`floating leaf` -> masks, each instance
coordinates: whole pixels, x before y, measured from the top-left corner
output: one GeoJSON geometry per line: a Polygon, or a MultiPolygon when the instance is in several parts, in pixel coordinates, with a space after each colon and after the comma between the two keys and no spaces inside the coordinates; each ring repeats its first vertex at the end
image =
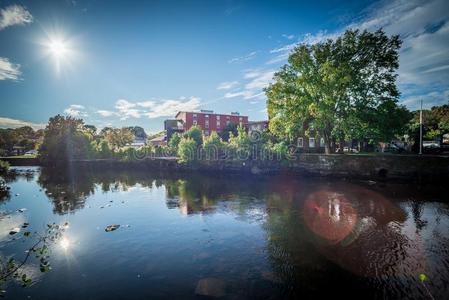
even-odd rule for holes
{"type": "Polygon", "coordinates": [[[31,235],[31,232],[27,231],[28,232],[24,232],[24,236],[27,237],[31,235]]]}
{"type": "Polygon", "coordinates": [[[106,232],[110,232],[115,230],[119,228],[121,226],[117,224],[111,224],[113,225],[108,225],[105,229],[106,232]]]}
{"type": "Polygon", "coordinates": [[[419,278],[421,281],[422,282],[429,280],[428,279],[428,278],[424,273],[420,273],[422,274],[419,274],[419,278]]]}

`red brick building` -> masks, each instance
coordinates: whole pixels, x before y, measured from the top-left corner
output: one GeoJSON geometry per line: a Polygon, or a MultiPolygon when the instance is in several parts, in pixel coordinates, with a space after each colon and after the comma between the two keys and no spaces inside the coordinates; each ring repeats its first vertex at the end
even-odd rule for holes
{"type": "Polygon", "coordinates": [[[213,131],[220,132],[225,128],[227,124],[232,123],[239,125],[248,126],[248,116],[241,116],[238,112],[233,112],[230,114],[216,114],[212,111],[206,110],[202,110],[199,112],[178,112],[175,118],[182,122],[184,132],[185,131],[189,130],[193,125],[197,125],[203,130],[205,135],[209,135],[213,131]]]}

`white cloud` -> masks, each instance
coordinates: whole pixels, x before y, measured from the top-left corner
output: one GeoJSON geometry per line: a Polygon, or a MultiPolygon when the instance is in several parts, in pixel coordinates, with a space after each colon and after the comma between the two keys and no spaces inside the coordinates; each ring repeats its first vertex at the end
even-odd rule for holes
{"type": "Polygon", "coordinates": [[[136,103],[132,103],[128,101],[123,99],[119,99],[116,103],[115,107],[118,111],[118,113],[121,117],[121,120],[125,120],[129,118],[130,117],[136,118],[140,118],[141,116],[141,111],[135,108],[137,105],[136,103]]]}
{"type": "Polygon", "coordinates": [[[117,113],[112,111],[106,110],[98,110],[97,113],[98,114],[104,117],[107,117],[119,115],[117,113]]]}
{"type": "Polygon", "coordinates": [[[421,99],[423,102],[423,108],[430,108],[433,106],[438,106],[449,103],[449,90],[445,90],[440,92],[439,91],[435,92],[431,92],[426,94],[414,95],[404,98],[401,104],[405,105],[412,110],[416,110],[420,108],[421,99]]]}
{"type": "Polygon", "coordinates": [[[227,90],[232,88],[240,84],[239,83],[238,81],[232,81],[230,82],[223,82],[218,85],[217,90],[227,90]]]}
{"type": "Polygon", "coordinates": [[[200,99],[196,97],[180,97],[176,99],[148,100],[136,102],[123,99],[118,99],[115,105],[116,111],[106,110],[97,110],[96,113],[104,117],[118,117],[122,120],[126,120],[130,118],[139,118],[143,116],[146,116],[150,118],[165,117],[174,117],[178,111],[190,111],[197,110],[200,106],[200,99]]]}
{"type": "Polygon", "coordinates": [[[0,117],[0,127],[3,128],[16,128],[25,126],[29,126],[36,130],[36,129],[40,129],[45,128],[46,125],[44,124],[34,123],[26,121],[19,120],[6,117],[0,117]]]}
{"type": "Polygon", "coordinates": [[[22,25],[33,22],[33,18],[31,14],[27,9],[22,6],[18,5],[12,5],[0,10],[0,30],[1,30],[7,27],[15,25],[22,25]]]}
{"type": "Polygon", "coordinates": [[[155,104],[156,106],[156,102],[151,100],[149,100],[147,101],[138,102],[137,104],[138,106],[146,108],[150,108],[154,106],[155,104]]]}
{"type": "Polygon", "coordinates": [[[228,63],[232,63],[243,62],[250,61],[248,60],[254,59],[258,52],[259,51],[254,51],[246,55],[240,57],[236,57],[229,60],[228,63]]]}
{"type": "Polygon", "coordinates": [[[171,117],[175,116],[177,112],[182,111],[193,111],[198,109],[200,105],[200,98],[194,97],[190,97],[187,101],[179,100],[164,100],[156,105],[157,106],[152,107],[151,111],[144,114],[150,118],[165,117],[171,116],[171,117]]]}
{"type": "Polygon", "coordinates": [[[265,96],[263,89],[268,86],[272,79],[275,72],[274,70],[254,70],[250,69],[245,71],[243,77],[248,82],[244,85],[244,89],[227,92],[224,96],[226,98],[233,98],[240,97],[247,100],[250,99],[263,99],[265,96]]]}
{"type": "Polygon", "coordinates": [[[78,118],[82,117],[86,117],[89,115],[84,111],[85,109],[86,108],[82,105],[72,104],[64,110],[64,113],[68,115],[69,116],[78,118]]]}
{"type": "Polygon", "coordinates": [[[20,66],[21,65],[12,63],[6,58],[0,57],[0,80],[18,80],[21,74],[22,74],[20,70],[20,66]]]}
{"type": "Polygon", "coordinates": [[[291,34],[290,35],[286,34],[282,34],[282,37],[287,38],[285,39],[291,40],[295,38],[295,35],[291,34]]]}
{"type": "Polygon", "coordinates": [[[268,86],[268,85],[272,80],[273,76],[275,72],[274,70],[265,70],[263,71],[249,71],[246,75],[245,73],[245,78],[249,78],[252,79],[250,82],[245,85],[245,89],[248,90],[261,90],[266,87],[268,86]]]}

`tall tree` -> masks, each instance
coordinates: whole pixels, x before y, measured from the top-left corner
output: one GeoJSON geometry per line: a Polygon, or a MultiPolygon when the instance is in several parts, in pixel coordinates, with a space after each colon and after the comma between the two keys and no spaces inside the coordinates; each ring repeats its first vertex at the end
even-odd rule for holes
{"type": "Polygon", "coordinates": [[[129,128],[113,128],[115,129],[108,130],[106,133],[105,138],[114,150],[120,149],[119,148],[131,143],[134,139],[134,135],[133,134],[129,128]]]}
{"type": "Polygon", "coordinates": [[[324,138],[326,153],[330,153],[335,140],[354,138],[366,138],[374,141],[391,136],[399,129],[394,122],[385,127],[385,119],[394,118],[405,110],[397,106],[399,94],[396,84],[396,71],[398,67],[398,52],[401,42],[398,36],[388,37],[382,29],[375,32],[348,30],[342,36],[312,45],[302,44],[296,47],[289,57],[288,61],[274,77],[275,81],[266,89],[268,112],[270,120],[270,129],[275,135],[292,141],[302,134],[308,134],[309,125],[324,138]]]}
{"type": "Polygon", "coordinates": [[[41,145],[40,144],[39,155],[43,162],[50,164],[55,164],[64,163],[73,159],[86,158],[87,152],[88,154],[90,144],[89,137],[85,134],[83,126],[83,121],[80,119],[73,118],[69,116],[66,117],[58,115],[49,119],[49,122],[45,129],[43,141],[41,145]]]}

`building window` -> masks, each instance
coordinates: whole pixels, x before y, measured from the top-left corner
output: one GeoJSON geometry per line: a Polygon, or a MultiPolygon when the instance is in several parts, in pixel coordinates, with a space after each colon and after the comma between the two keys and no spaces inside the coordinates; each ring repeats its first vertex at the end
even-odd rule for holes
{"type": "Polygon", "coordinates": [[[228,121],[227,119],[226,124],[229,125],[230,123],[229,119],[228,121]]]}
{"type": "Polygon", "coordinates": [[[239,117],[239,121],[242,122],[243,118],[241,117],[239,117]]]}
{"type": "Polygon", "coordinates": [[[226,119],[229,120],[230,120],[230,116],[226,116],[226,119]]]}
{"type": "Polygon", "coordinates": [[[207,129],[205,132],[206,137],[207,136],[209,135],[209,131],[207,129]]]}
{"type": "Polygon", "coordinates": [[[218,115],[216,116],[217,120],[220,120],[220,116],[218,115]]]}
{"type": "Polygon", "coordinates": [[[315,146],[315,138],[309,138],[309,148],[314,148],[315,146]]]}
{"type": "Polygon", "coordinates": [[[209,127],[209,120],[205,120],[205,128],[208,129],[209,127]]]}
{"type": "Polygon", "coordinates": [[[196,126],[197,124],[197,120],[193,120],[193,125],[196,126]]]}
{"type": "Polygon", "coordinates": [[[320,147],[324,147],[325,145],[324,138],[321,138],[320,141],[320,147]]]}
{"type": "Polygon", "coordinates": [[[217,121],[216,124],[216,126],[219,130],[220,126],[220,121],[217,121]]]}
{"type": "Polygon", "coordinates": [[[197,114],[193,114],[193,118],[197,118],[197,114]]]}
{"type": "Polygon", "coordinates": [[[205,118],[209,118],[209,115],[207,114],[206,113],[205,118]]]}
{"type": "Polygon", "coordinates": [[[303,138],[301,137],[297,139],[297,145],[299,148],[303,148],[303,138]]]}

